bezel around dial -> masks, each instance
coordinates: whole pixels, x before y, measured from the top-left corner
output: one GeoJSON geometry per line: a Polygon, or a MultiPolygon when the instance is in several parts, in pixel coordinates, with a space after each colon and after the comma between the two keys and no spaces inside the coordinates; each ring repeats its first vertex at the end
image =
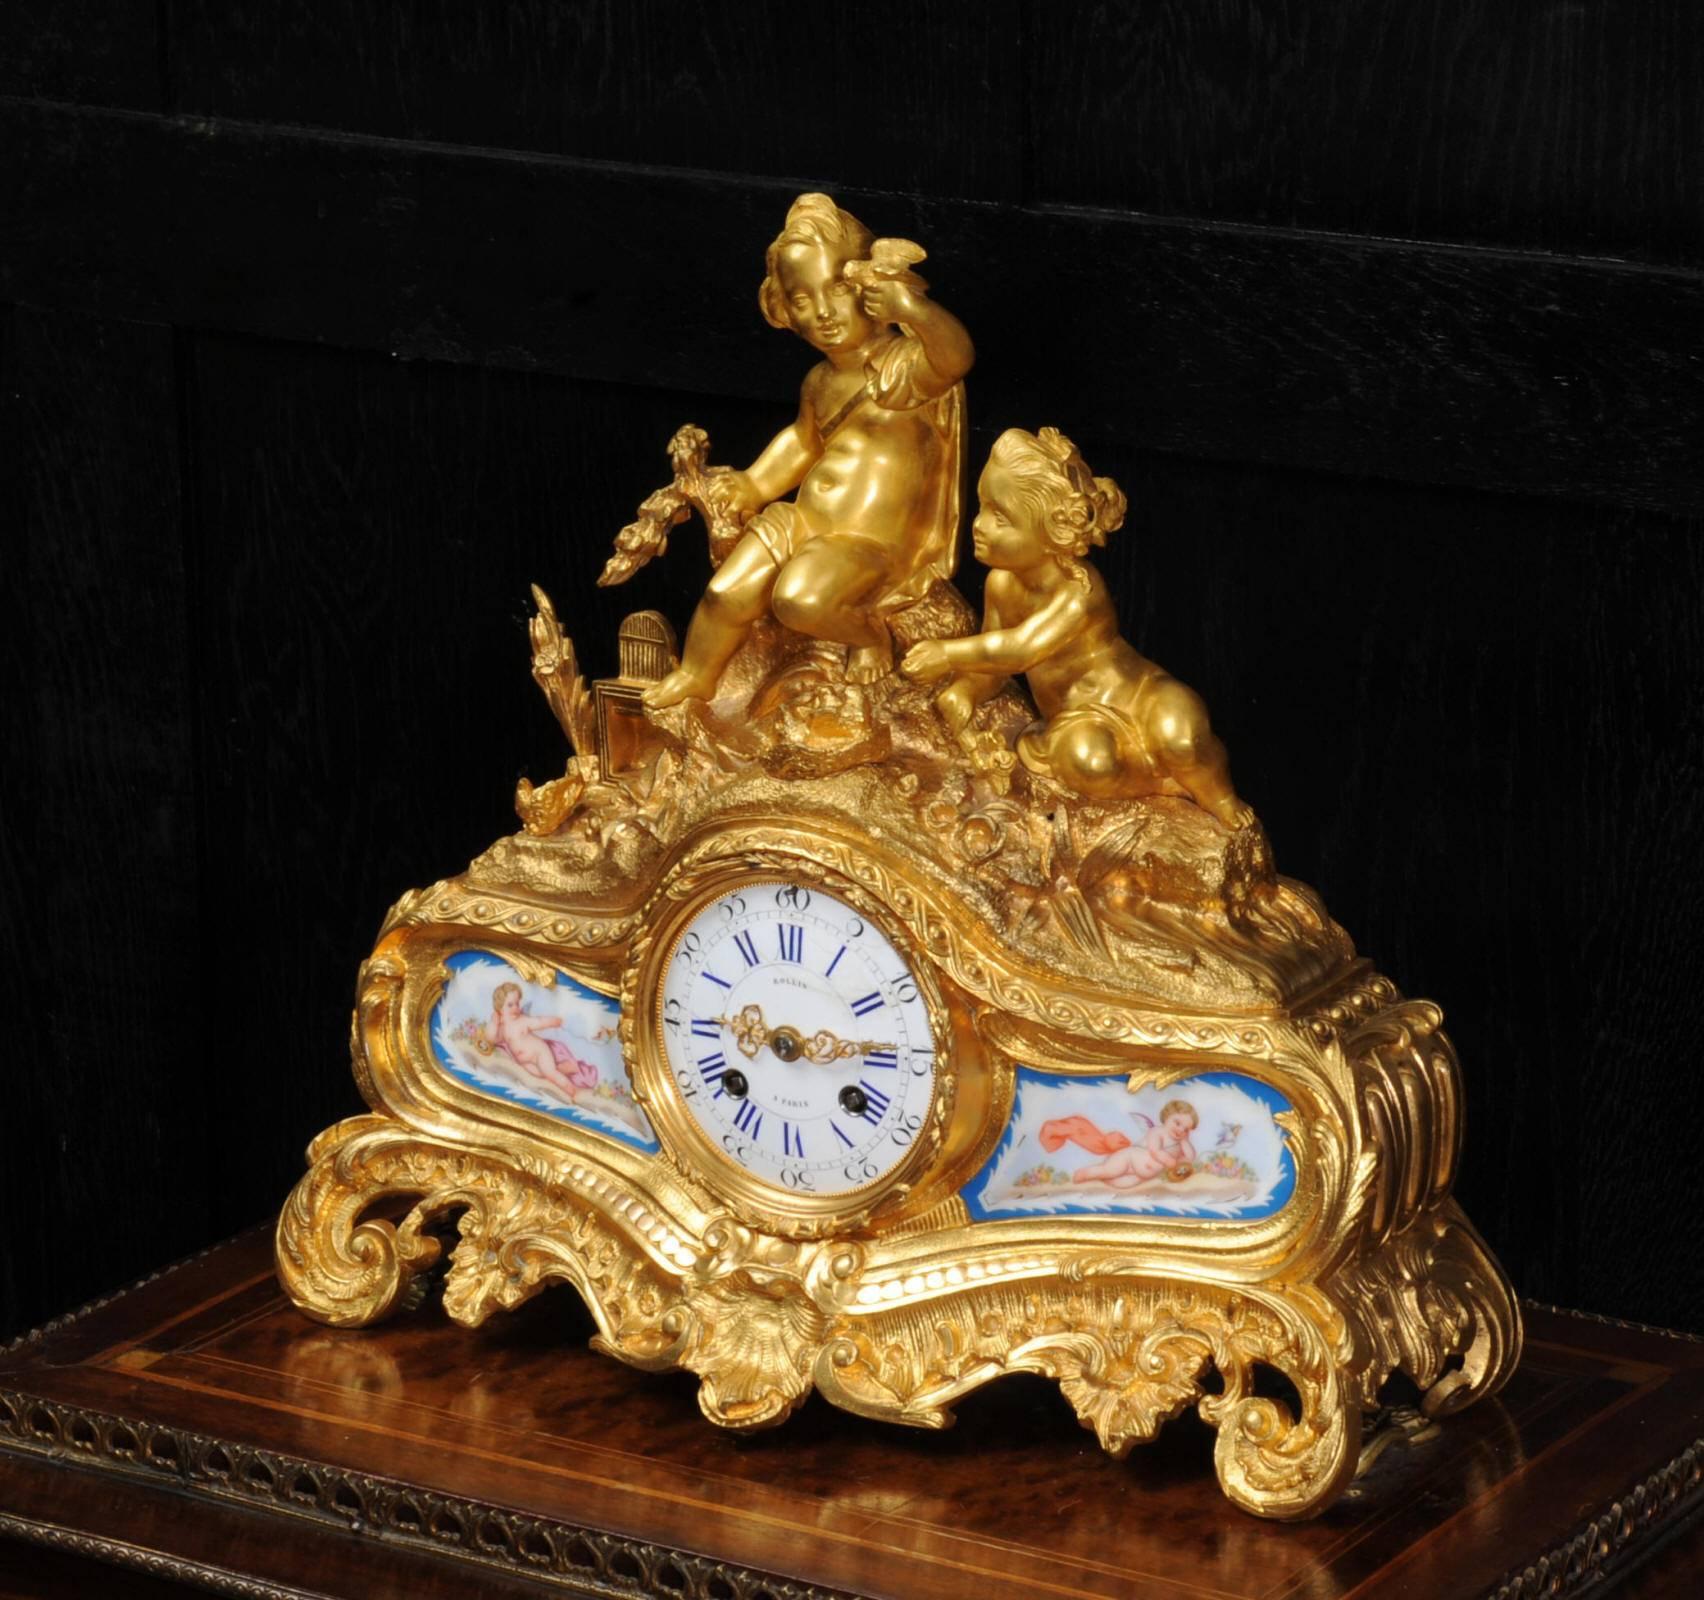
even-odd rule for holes
{"type": "Polygon", "coordinates": [[[643,1104],[664,1151],[686,1177],[712,1189],[740,1219],[771,1233],[794,1238],[813,1238],[900,1217],[910,1195],[940,1157],[952,1103],[952,1036],[948,1012],[934,974],[898,920],[862,888],[805,860],[778,861],[759,871],[748,862],[720,863],[676,876],[654,900],[647,933],[635,944],[623,989],[623,1039],[636,1098],[643,1104]],[[670,1064],[665,1039],[665,984],[671,961],[696,917],[731,893],[757,894],[795,883],[840,902],[880,933],[904,962],[927,1018],[936,1065],[918,1131],[900,1159],[866,1184],[832,1193],[804,1193],[764,1179],[729,1156],[689,1108],[670,1064]]]}

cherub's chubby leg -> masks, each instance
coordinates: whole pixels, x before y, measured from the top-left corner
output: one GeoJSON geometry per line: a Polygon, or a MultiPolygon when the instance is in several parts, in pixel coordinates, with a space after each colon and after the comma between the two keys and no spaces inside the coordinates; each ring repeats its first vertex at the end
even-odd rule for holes
{"type": "Polygon", "coordinates": [[[777,619],[788,627],[815,638],[841,642],[851,647],[846,674],[852,682],[869,682],[890,672],[893,666],[892,640],[885,622],[866,601],[873,597],[890,576],[890,554],[873,541],[854,537],[829,535],[813,540],[788,562],[775,582],[771,603],[777,619]]]}
{"type": "Polygon", "coordinates": [[[1116,1189],[1133,1189],[1150,1180],[1151,1174],[1135,1169],[1122,1152],[1106,1161],[1079,1168],[1071,1175],[1074,1183],[1100,1182],[1116,1189]]]}
{"type": "Polygon", "coordinates": [[[1080,793],[1095,799],[1116,799],[1131,793],[1134,774],[1130,771],[1114,729],[1107,722],[1085,717],[1068,717],[1047,731],[1047,763],[1059,781],[1080,793]]]}
{"type": "Polygon", "coordinates": [[[1027,732],[1020,739],[1017,751],[1027,766],[1094,800],[1113,801],[1155,793],[1160,784],[1136,745],[1134,731],[1118,713],[1094,703],[1069,708],[1054,717],[1043,730],[1027,732]]]}
{"type": "Polygon", "coordinates": [[[1211,730],[1205,705],[1193,691],[1175,680],[1167,679],[1155,685],[1146,705],[1146,729],[1152,750],[1166,775],[1182,786],[1201,807],[1215,816],[1227,829],[1236,830],[1254,821],[1254,811],[1236,794],[1230,778],[1225,748],[1211,730]]]}
{"type": "Polygon", "coordinates": [[[671,706],[686,698],[708,699],[714,692],[721,673],[754,622],[765,613],[778,570],[776,560],[759,529],[748,530],[713,575],[689,625],[680,666],[643,695],[644,703],[655,710],[671,706]]]}

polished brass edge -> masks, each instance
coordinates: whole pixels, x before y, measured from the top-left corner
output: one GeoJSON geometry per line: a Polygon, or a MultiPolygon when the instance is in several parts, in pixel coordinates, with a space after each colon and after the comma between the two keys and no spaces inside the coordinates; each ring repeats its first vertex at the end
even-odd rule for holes
{"type": "Polygon", "coordinates": [[[1561,1306],[1522,1296],[1520,1302],[1527,1309],[1545,1312],[1563,1317],[1681,1342],[1704,1344],[1704,1334],[1650,1324],[1581,1309],[1561,1306]]]}
{"type": "MultiPolygon", "coordinates": [[[[750,1600],[767,1593],[776,1600],[854,1600],[847,1592],[791,1580],[669,1547],[557,1519],[533,1517],[494,1504],[428,1491],[401,1482],[166,1425],[140,1421],[0,1388],[0,1451],[30,1459],[69,1462],[223,1503],[280,1511],[352,1535],[560,1585],[570,1592],[612,1600],[659,1595],[681,1600],[750,1600]]],[[[316,1600],[309,1592],[244,1578],[233,1573],[0,1512],[0,1530],[43,1543],[86,1539],[90,1555],[130,1567],[124,1551],[134,1551],[144,1570],[256,1600],[316,1600]],[[220,1589],[209,1578],[228,1579],[233,1587],[220,1589]]]]}
{"type": "Polygon", "coordinates": [[[13,1355],[62,1331],[130,1294],[145,1288],[225,1247],[241,1235],[235,1236],[204,1247],[152,1271],[121,1288],[110,1291],[22,1333],[0,1346],[0,1359],[13,1355]]]}
{"type": "Polygon", "coordinates": [[[1488,1593],[1486,1600],[1558,1600],[1597,1585],[1629,1564],[1630,1553],[1643,1557],[1651,1541],[1646,1536],[1660,1526],[1665,1533],[1677,1533],[1704,1508],[1704,1440],[1700,1439],[1578,1528],[1573,1535],[1488,1593]]]}
{"type": "Polygon", "coordinates": [[[134,1544],[0,1511],[0,1535],[103,1562],[152,1577],[168,1579],[241,1600],[323,1600],[322,1594],[248,1577],[228,1569],[169,1555],[134,1544]]]}

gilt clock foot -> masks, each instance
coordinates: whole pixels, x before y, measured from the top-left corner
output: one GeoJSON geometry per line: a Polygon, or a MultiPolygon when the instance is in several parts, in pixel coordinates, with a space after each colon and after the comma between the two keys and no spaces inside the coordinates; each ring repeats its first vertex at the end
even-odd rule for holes
{"type": "Polygon", "coordinates": [[[275,1240],[280,1284],[299,1310],[338,1328],[371,1325],[401,1309],[420,1275],[438,1264],[445,1246],[433,1229],[454,1223],[460,1237],[450,1253],[442,1300],[447,1314],[464,1326],[479,1326],[493,1311],[514,1309],[554,1281],[576,1287],[597,1321],[596,1347],[638,1366],[654,1369],[679,1365],[691,1321],[678,1281],[655,1263],[660,1253],[697,1260],[690,1247],[605,1175],[574,1166],[550,1177],[489,1154],[438,1144],[388,1117],[368,1114],[328,1128],[310,1147],[310,1167],[282,1211],[275,1240]],[[415,1200],[399,1222],[369,1214],[379,1207],[415,1200]],[[626,1211],[646,1220],[624,1230],[611,1218],[626,1211]]]}
{"type": "Polygon", "coordinates": [[[309,1169],[295,1187],[280,1214],[275,1236],[277,1274],[287,1296],[304,1313],[333,1327],[359,1327],[381,1322],[400,1309],[420,1278],[441,1257],[441,1241],[422,1230],[427,1214],[417,1205],[400,1223],[368,1214],[387,1200],[421,1192],[424,1156],[409,1133],[383,1116],[363,1115],[327,1127],[309,1146],[309,1169]]]}
{"type": "Polygon", "coordinates": [[[1523,1342],[1519,1307],[1506,1277],[1460,1208],[1451,1201],[1423,1214],[1399,1235],[1341,1269],[1332,1280],[1331,1293],[1353,1320],[1371,1356],[1359,1368],[1359,1400],[1369,1410],[1377,1403],[1378,1390],[1392,1372],[1401,1371],[1422,1391],[1422,1410],[1431,1418],[1451,1414],[1500,1389],[1517,1366],[1523,1342]]]}
{"type": "Polygon", "coordinates": [[[926,1320],[913,1311],[846,1324],[817,1360],[817,1383],[829,1400],[844,1408],[885,1420],[932,1428],[950,1426],[952,1405],[968,1391],[1012,1372],[1033,1372],[1056,1381],[1081,1422],[1113,1457],[1122,1458],[1191,1406],[1218,1431],[1215,1460],[1221,1487],[1235,1504],[1260,1516],[1288,1519],[1310,1516],[1334,1499],[1354,1473],[1360,1443],[1360,1413],[1319,1322],[1333,1321],[1329,1307],[1315,1297],[1099,1274],[1093,1262],[1078,1265],[1071,1277],[987,1287],[932,1307],[926,1320]],[[1284,1374],[1300,1399],[1300,1413],[1254,1392],[1256,1369],[1262,1365],[1284,1374]],[[1214,1368],[1222,1381],[1215,1393],[1205,1383],[1214,1368]]]}
{"type": "Polygon", "coordinates": [[[942,1429],[963,1394],[1014,1371],[1050,1377],[1108,1453],[1120,1459],[1191,1405],[1218,1432],[1214,1462],[1223,1493],[1243,1510],[1276,1520],[1311,1517],[1337,1497],[1357,1469],[1362,1415],[1398,1368],[1422,1387],[1429,1416],[1454,1411],[1500,1386],[1519,1355],[1520,1325],[1512,1296],[1471,1226],[1449,1203],[1336,1274],[1328,1287],[1301,1281],[1238,1286],[1144,1275],[1118,1254],[1042,1261],[992,1254],[956,1292],[940,1293],[927,1272],[912,1276],[897,1304],[869,1305],[864,1251],[852,1243],[779,1240],[721,1216],[694,1233],[606,1173],[575,1162],[537,1171],[504,1153],[441,1145],[389,1117],[368,1114],[334,1126],[313,1143],[309,1169],[279,1219],[277,1259],[281,1283],[301,1310],[336,1327],[372,1324],[404,1306],[411,1286],[440,1261],[451,1218],[458,1232],[442,1291],[446,1312],[470,1327],[560,1281],[576,1288],[597,1322],[596,1347],[644,1369],[685,1368],[700,1377],[700,1409],[716,1424],[743,1432],[780,1424],[816,1389],[838,1407],[885,1421],[942,1429]],[[1257,1391],[1260,1368],[1282,1374],[1296,1394],[1296,1408],[1257,1391]],[[400,1221],[372,1215],[376,1208],[410,1202],[400,1221]]]}

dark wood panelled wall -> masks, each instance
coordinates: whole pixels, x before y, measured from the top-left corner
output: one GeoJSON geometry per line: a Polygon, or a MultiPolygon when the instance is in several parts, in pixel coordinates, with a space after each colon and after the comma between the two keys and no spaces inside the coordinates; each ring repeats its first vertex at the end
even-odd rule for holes
{"type": "Polygon", "coordinates": [[[1621,1316],[1704,1330],[1695,1043],[1704,904],[1704,11],[1684,0],[1630,7],[1542,0],[1148,0],[1140,4],[865,0],[855,8],[654,0],[243,0],[13,0],[0,11],[0,355],[4,417],[4,1004],[14,1023],[0,1124],[0,1335],[274,1211],[318,1128],[358,1107],[344,1044],[354,975],[385,906],[510,831],[513,780],[560,771],[561,741],[527,674],[528,582],[548,586],[595,671],[609,669],[619,615],[652,604],[683,621],[705,568],[692,540],[613,597],[591,587],[606,544],[664,472],[662,443],[681,420],[708,427],[719,459],[744,460],[786,416],[805,354],[757,316],[761,251],[794,191],[828,187],[877,228],[925,241],[935,288],[978,338],[970,402],[979,456],[1001,426],[1058,424],[1130,492],[1133,513],[1104,560],[1134,638],[1206,696],[1286,871],[1318,884],[1341,920],[1404,988],[1442,1001],[1464,1060],[1470,1120],[1462,1196],[1526,1294],[1621,1316]]]}

